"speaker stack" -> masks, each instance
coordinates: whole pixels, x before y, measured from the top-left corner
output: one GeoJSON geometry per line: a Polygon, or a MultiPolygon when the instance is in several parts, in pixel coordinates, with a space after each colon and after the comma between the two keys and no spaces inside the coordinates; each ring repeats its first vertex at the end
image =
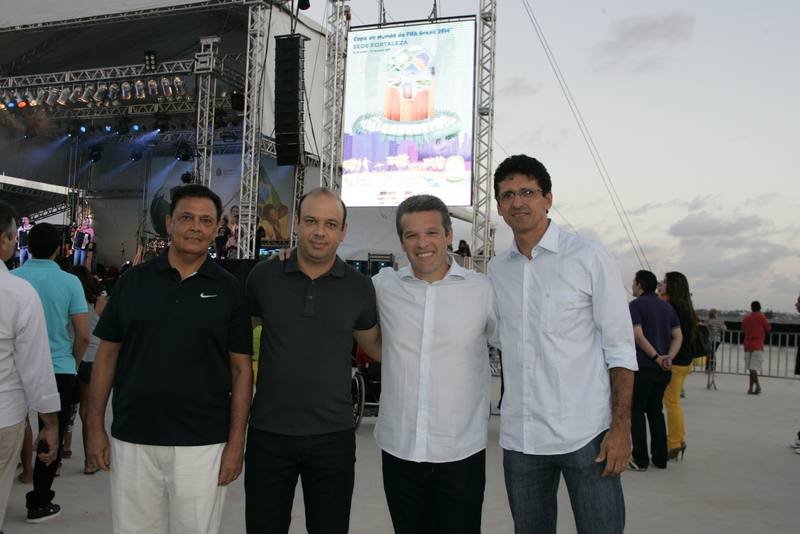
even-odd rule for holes
{"type": "Polygon", "coordinates": [[[275,128],[277,165],[293,165],[300,164],[305,151],[304,146],[304,104],[303,100],[304,66],[304,58],[305,42],[308,38],[299,34],[275,36],[276,47],[275,52],[275,128]]]}

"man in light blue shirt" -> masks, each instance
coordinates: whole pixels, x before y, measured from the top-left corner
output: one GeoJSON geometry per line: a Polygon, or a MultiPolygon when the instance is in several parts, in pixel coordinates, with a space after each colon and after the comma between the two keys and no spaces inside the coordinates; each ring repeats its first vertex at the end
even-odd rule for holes
{"type": "Polygon", "coordinates": [[[77,368],[89,341],[88,320],[88,310],[82,286],[77,277],[61,270],[54,260],[59,254],[61,239],[60,233],[53,225],[42,223],[34,227],[29,233],[29,250],[33,258],[11,273],[31,283],[38,294],[43,306],[47,328],[49,345],[61,406],[59,414],[59,446],[55,461],[48,465],[37,458],[34,468],[33,481],[33,490],[26,495],[27,519],[28,523],[38,523],[54,517],[60,514],[60,506],[52,502],[55,493],[50,489],[62,456],[64,435],[71,408],[77,368]],[[74,337],[69,334],[68,325],[72,326],[74,337]]]}

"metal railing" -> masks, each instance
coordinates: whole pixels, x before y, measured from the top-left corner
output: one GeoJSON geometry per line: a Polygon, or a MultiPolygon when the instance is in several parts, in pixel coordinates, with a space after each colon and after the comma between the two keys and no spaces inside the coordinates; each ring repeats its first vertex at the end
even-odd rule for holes
{"type": "MultiPolygon", "coordinates": [[[[765,340],[761,372],[759,374],[763,376],[781,378],[793,378],[795,374],[795,369],[800,341],[800,333],[774,332],[769,334],[765,340]]],[[[723,340],[717,347],[714,355],[715,365],[715,371],[718,373],[747,375],[748,371],[745,364],[745,353],[743,343],[743,332],[739,330],[729,330],[723,333],[723,340]]],[[[696,359],[693,367],[695,371],[705,371],[705,361],[696,359]]]]}

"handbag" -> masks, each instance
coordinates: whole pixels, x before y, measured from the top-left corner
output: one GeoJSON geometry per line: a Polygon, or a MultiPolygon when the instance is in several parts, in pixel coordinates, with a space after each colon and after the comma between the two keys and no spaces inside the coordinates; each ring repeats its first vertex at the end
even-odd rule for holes
{"type": "Polygon", "coordinates": [[[704,324],[701,323],[695,326],[695,334],[690,346],[693,358],[698,358],[711,355],[712,349],[709,328],[704,324]]]}

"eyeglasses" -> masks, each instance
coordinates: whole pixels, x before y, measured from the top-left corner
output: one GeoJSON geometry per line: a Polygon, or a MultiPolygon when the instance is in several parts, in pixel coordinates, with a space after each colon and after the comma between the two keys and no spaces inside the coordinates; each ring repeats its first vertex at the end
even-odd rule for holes
{"type": "Polygon", "coordinates": [[[535,197],[538,192],[544,195],[544,191],[541,189],[536,189],[522,188],[518,191],[506,191],[500,194],[499,199],[500,202],[505,204],[510,203],[517,197],[527,201],[535,197]]]}

